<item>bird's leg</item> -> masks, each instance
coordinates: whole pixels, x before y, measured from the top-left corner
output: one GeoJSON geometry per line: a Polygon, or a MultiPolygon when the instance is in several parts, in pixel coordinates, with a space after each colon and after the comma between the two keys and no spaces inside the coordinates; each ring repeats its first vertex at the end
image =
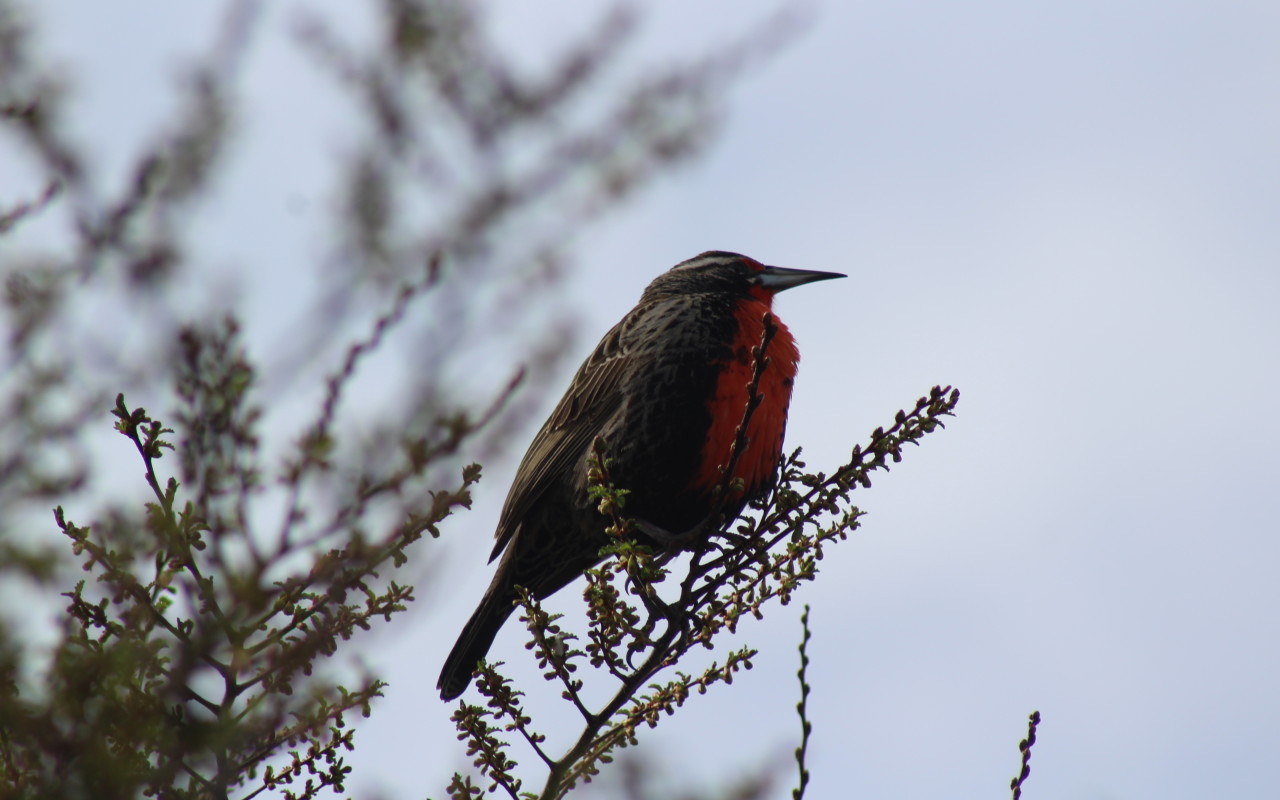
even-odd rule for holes
{"type": "MultiPolygon", "coordinates": [[[[707,531],[713,529],[714,520],[709,516],[686,531],[674,533],[647,520],[636,518],[632,520],[635,530],[649,538],[660,550],[655,557],[657,564],[664,564],[686,550],[694,553],[695,561],[700,560],[708,548],[719,546],[710,541],[707,531]]],[[[680,601],[669,604],[654,592],[641,590],[650,587],[640,587],[632,584],[652,619],[659,618],[667,621],[669,625],[680,630],[682,638],[687,638],[694,628],[702,627],[696,616],[689,614],[680,601]]],[[[682,586],[682,598],[688,595],[688,586],[682,586]]]]}

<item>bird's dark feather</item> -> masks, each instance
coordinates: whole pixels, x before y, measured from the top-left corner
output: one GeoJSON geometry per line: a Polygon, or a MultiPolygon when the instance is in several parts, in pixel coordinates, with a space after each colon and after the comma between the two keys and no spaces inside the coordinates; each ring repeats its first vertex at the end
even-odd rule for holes
{"type": "Polygon", "coordinates": [[[575,375],[566,393],[536,436],[521,463],[501,513],[495,535],[497,540],[489,561],[495,560],[514,538],[526,518],[547,492],[554,489],[563,476],[572,471],[592,444],[594,436],[620,407],[624,396],[620,386],[629,369],[633,354],[624,341],[624,327],[635,318],[629,316],[611,329],[575,375]]]}

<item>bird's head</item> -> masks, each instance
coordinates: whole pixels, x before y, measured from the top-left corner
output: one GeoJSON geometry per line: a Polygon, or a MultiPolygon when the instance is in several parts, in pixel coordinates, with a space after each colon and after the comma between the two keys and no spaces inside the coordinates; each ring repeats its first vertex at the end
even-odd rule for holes
{"type": "Polygon", "coordinates": [[[744,255],[723,251],[708,251],[680,263],[656,278],[644,292],[646,298],[683,294],[722,294],[733,297],[751,297],[769,305],[775,294],[786,289],[817,281],[846,277],[840,273],[793,269],[765,265],[744,255]]]}

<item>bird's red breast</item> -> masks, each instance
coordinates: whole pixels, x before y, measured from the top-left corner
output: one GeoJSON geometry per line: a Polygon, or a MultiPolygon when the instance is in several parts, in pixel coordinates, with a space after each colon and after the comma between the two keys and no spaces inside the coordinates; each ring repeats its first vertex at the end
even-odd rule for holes
{"type": "MultiPolygon", "coordinates": [[[[709,404],[712,420],[702,451],[695,482],[698,488],[709,491],[720,485],[722,478],[720,469],[728,464],[737,429],[744,416],[755,365],[752,351],[761,341],[764,328],[763,317],[770,312],[771,293],[756,289],[749,298],[739,301],[734,311],[737,329],[730,357],[718,365],[718,377],[709,404]]],[[[766,353],[769,363],[762,374],[759,389],[762,399],[749,422],[746,445],[734,469],[732,478],[741,478],[749,495],[772,480],[779,462],[792,389],[799,359],[797,344],[785,324],[775,317],[773,323],[777,329],[766,353]]]]}

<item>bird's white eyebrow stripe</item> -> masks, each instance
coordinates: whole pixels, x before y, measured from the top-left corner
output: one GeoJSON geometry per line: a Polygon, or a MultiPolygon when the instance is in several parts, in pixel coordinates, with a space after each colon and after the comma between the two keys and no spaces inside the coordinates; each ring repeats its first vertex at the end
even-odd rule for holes
{"type": "Polygon", "coordinates": [[[724,251],[713,251],[713,252],[698,256],[676,265],[673,269],[692,269],[715,265],[726,265],[746,260],[741,255],[724,251]]]}

